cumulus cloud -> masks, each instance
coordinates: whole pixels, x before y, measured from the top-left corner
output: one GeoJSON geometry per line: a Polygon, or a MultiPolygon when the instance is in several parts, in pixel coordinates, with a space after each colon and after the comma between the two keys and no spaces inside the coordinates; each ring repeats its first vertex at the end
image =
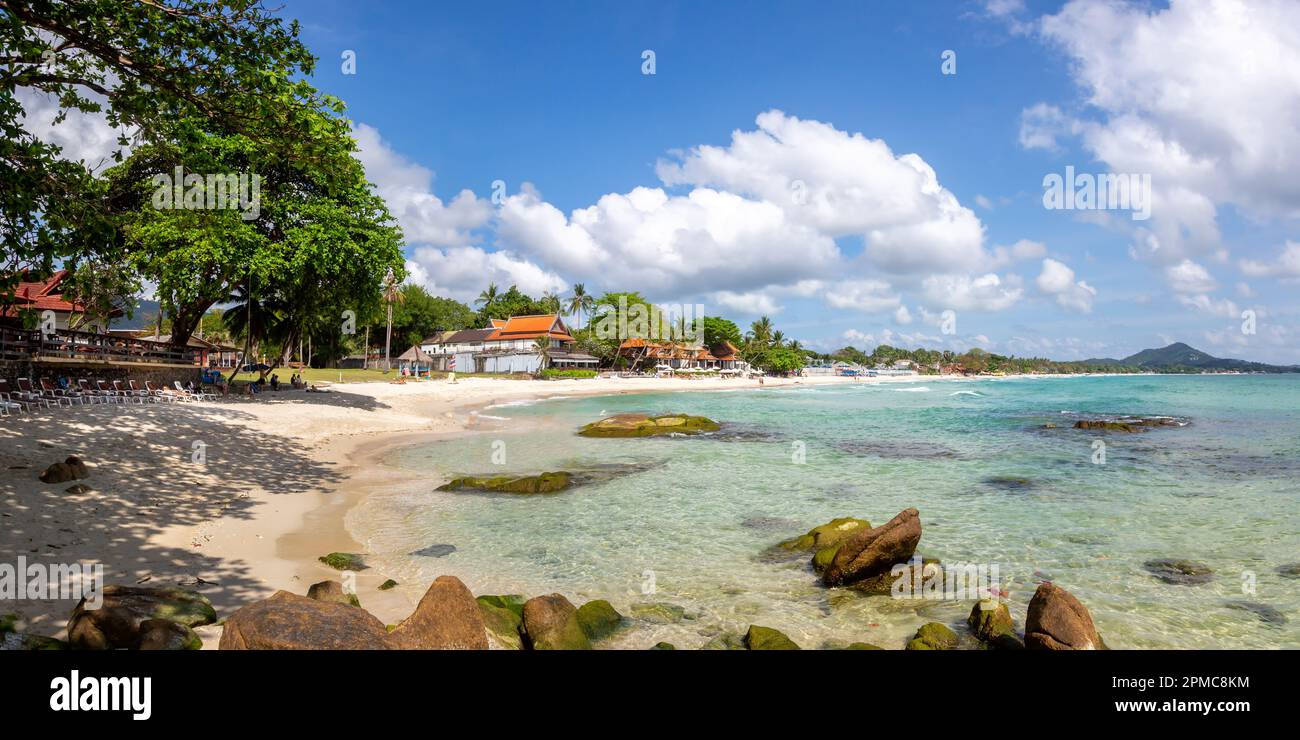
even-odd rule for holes
{"type": "Polygon", "coordinates": [[[537,264],[506,251],[490,252],[475,246],[440,248],[425,246],[416,248],[406,262],[408,281],[422,285],[432,293],[470,303],[490,283],[495,283],[503,289],[514,284],[527,295],[539,296],[549,291],[562,291],[568,286],[560,276],[537,264]]]}
{"type": "Polygon", "coordinates": [[[1205,267],[1189,259],[1185,259],[1180,263],[1167,267],[1164,272],[1167,281],[1172,289],[1178,293],[1205,293],[1217,289],[1217,283],[1205,267]]]}
{"type": "Polygon", "coordinates": [[[746,316],[774,315],[782,310],[773,297],[762,292],[758,291],[739,293],[728,291],[719,291],[712,295],[714,302],[727,309],[746,316]]]}
{"type": "Polygon", "coordinates": [[[1216,316],[1228,318],[1239,318],[1241,313],[1237,305],[1229,299],[1217,299],[1205,294],[1179,295],[1178,300],[1181,304],[1189,308],[1216,316]]]}
{"type": "Polygon", "coordinates": [[[1272,277],[1284,279],[1300,279],[1300,242],[1287,241],[1284,248],[1278,257],[1273,262],[1264,262],[1252,260],[1243,260],[1240,264],[1241,271],[1247,276],[1256,277],[1272,277]]]}
{"type": "Polygon", "coordinates": [[[1022,281],[1016,275],[1008,275],[1005,279],[992,272],[980,276],[960,275],[932,275],[922,280],[921,293],[931,306],[957,310],[982,311],[998,311],[1006,309],[1015,304],[1023,295],[1022,281]]]}
{"type": "MultiPolygon", "coordinates": [[[[19,88],[14,94],[23,110],[19,124],[43,142],[60,147],[62,159],[81,162],[94,172],[115,164],[113,154],[121,149],[124,157],[130,152],[130,146],[123,147],[119,143],[119,137],[129,134],[128,130],[111,127],[103,113],[88,113],[73,109],[67,111],[64,121],[56,120],[61,107],[56,97],[28,88],[19,88]]],[[[94,93],[86,95],[89,99],[104,102],[94,93]]]]}
{"type": "Polygon", "coordinates": [[[367,175],[401,227],[408,242],[446,247],[465,245],[473,241],[472,232],[486,224],[492,216],[491,205],[466,188],[446,203],[432,193],[434,173],[393,150],[374,127],[359,123],[353,133],[358,145],[357,157],[364,167],[367,175]]]}
{"type": "Polygon", "coordinates": [[[887,282],[879,280],[856,280],[839,282],[828,288],[825,294],[826,302],[833,308],[859,311],[865,313],[878,313],[894,309],[900,306],[900,296],[895,293],[887,282]]]}
{"type": "Polygon", "coordinates": [[[1042,270],[1036,280],[1036,284],[1040,291],[1055,298],[1058,304],[1067,309],[1081,313],[1089,313],[1092,309],[1092,303],[1097,291],[1082,280],[1076,281],[1074,271],[1063,263],[1053,259],[1047,258],[1042,261],[1042,270]]]}
{"type": "Polygon", "coordinates": [[[1300,75],[1300,4],[1283,0],[1172,0],[1168,7],[1074,0],[1038,23],[1040,35],[1070,55],[1072,73],[1083,94],[1077,106],[1099,112],[1099,117],[1074,116],[1044,103],[1028,108],[1022,117],[1021,142],[1028,147],[1053,148],[1061,135],[1080,135],[1085,148],[1114,172],[1152,174],[1152,221],[1134,230],[1134,255],[1165,265],[1221,250],[1216,207],[1228,203],[1249,214],[1262,217],[1300,215],[1300,180],[1293,176],[1300,161],[1300,75]]]}

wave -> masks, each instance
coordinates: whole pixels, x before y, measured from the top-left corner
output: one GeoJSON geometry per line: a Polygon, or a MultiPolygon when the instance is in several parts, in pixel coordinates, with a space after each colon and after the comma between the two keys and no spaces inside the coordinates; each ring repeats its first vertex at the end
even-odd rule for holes
{"type": "Polygon", "coordinates": [[[983,394],[976,391],[962,390],[948,394],[952,396],[966,395],[976,397],[985,397],[983,394]]]}
{"type": "Polygon", "coordinates": [[[896,392],[928,392],[932,390],[927,387],[922,386],[920,387],[915,387],[892,389],[896,392]]]}

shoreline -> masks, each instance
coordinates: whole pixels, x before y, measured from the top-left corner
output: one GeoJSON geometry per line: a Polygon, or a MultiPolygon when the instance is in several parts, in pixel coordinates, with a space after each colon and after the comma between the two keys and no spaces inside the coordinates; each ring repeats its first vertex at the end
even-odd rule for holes
{"type": "MultiPolygon", "coordinates": [[[[6,510],[5,543],[12,552],[55,562],[104,562],[105,584],[185,585],[209,596],[221,618],[280,589],[303,594],[312,583],[339,578],[339,573],[316,560],[329,552],[364,552],[345,526],[348,513],[381,486],[410,483],[412,474],[382,465],[382,458],[397,448],[476,433],[473,417],[492,406],[509,402],[667,392],[752,391],[801,385],[974,381],[966,376],[890,376],[870,378],[819,376],[765,379],[764,386],[750,379],[570,379],[557,381],[463,378],[454,385],[441,381],[341,384],[321,394],[293,391],[269,392],[257,401],[225,400],[210,403],[72,407],[5,424],[0,439],[0,464],[25,466],[30,478],[0,488],[0,495],[19,504],[6,510]],[[35,482],[35,472],[68,454],[80,455],[90,466],[90,493],[68,498],[62,487],[35,482]],[[203,464],[184,464],[200,441],[209,457],[203,464]],[[96,527],[95,516],[116,503],[117,509],[96,527]],[[162,519],[131,527],[130,519],[162,519]],[[120,525],[132,533],[123,539],[120,525]]],[[[398,590],[377,591],[385,575],[362,570],[355,584],[366,608],[386,623],[398,620],[416,606],[398,590]]],[[[76,600],[18,601],[16,610],[32,632],[59,637],[76,600]]],[[[216,647],[221,627],[199,628],[205,649],[216,647]]],[[[1086,377],[1072,376],[1004,376],[997,380],[1025,377],[1086,377]]]]}

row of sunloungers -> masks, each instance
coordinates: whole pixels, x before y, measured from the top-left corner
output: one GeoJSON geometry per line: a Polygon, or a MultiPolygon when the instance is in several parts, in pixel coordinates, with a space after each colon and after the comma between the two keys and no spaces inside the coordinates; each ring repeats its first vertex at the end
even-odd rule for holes
{"type": "Polygon", "coordinates": [[[186,389],[179,381],[174,381],[174,388],[160,387],[150,381],[145,381],[142,386],[135,380],[119,381],[91,380],[77,379],[76,387],[62,388],[45,377],[36,381],[29,378],[17,378],[15,389],[6,379],[0,379],[0,416],[7,416],[13,413],[31,413],[39,410],[89,404],[129,404],[191,402],[212,400],[216,398],[214,394],[186,389]]]}

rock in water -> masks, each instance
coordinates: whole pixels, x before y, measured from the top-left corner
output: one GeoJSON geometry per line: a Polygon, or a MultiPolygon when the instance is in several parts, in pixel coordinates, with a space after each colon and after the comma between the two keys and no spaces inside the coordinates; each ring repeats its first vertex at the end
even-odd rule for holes
{"type": "Polygon", "coordinates": [[[437,488],[440,491],[459,491],[464,490],[523,494],[551,493],[567,489],[572,485],[572,474],[561,471],[527,476],[463,477],[457,478],[437,488]]]}
{"type": "Polygon", "coordinates": [[[754,625],[750,625],[744,639],[745,647],[750,650],[801,650],[800,646],[783,633],[773,628],[754,625]]]}
{"type": "Polygon", "coordinates": [[[529,600],[525,596],[516,594],[510,594],[508,595],[484,595],[480,596],[476,599],[480,604],[489,605],[510,610],[518,617],[522,618],[523,605],[529,600]]]}
{"type": "Polygon", "coordinates": [[[816,551],[836,546],[840,544],[850,536],[859,530],[871,528],[870,522],[863,519],[846,517],[835,519],[827,523],[814,528],[803,535],[780,543],[780,547],[785,550],[798,551],[816,551]]]}
{"type": "Polygon", "coordinates": [[[361,555],[354,553],[348,553],[334,552],[325,556],[321,556],[318,560],[330,567],[342,571],[360,571],[369,568],[365,564],[361,555]]]}
{"type": "Polygon", "coordinates": [[[378,585],[378,590],[383,591],[392,590],[390,589],[394,588],[399,585],[395,580],[391,579],[386,579],[379,587],[378,585]]]}
{"type": "Polygon", "coordinates": [[[1290,621],[1284,613],[1272,606],[1258,602],[1243,600],[1225,602],[1228,607],[1235,609],[1252,612],[1267,624],[1280,625],[1286,624],[1290,621]]]}
{"type": "Polygon", "coordinates": [[[882,650],[884,649],[871,643],[861,642],[854,642],[843,648],[846,650],[882,650]]]}
{"type": "Polygon", "coordinates": [[[592,640],[597,640],[617,631],[622,621],[622,615],[616,611],[607,600],[592,600],[577,609],[578,620],[588,638],[592,640]]]}
{"type": "Polygon", "coordinates": [[[279,590],[269,598],[241,608],[226,620],[219,645],[221,650],[379,650],[389,648],[385,625],[363,609],[331,601],[320,601],[279,590]]]}
{"type": "Polygon", "coordinates": [[[672,643],[664,642],[660,642],[649,648],[649,650],[676,650],[676,647],[672,643]]]}
{"type": "Polygon", "coordinates": [[[1189,560],[1175,559],[1157,559],[1144,562],[1144,568],[1157,578],[1166,583],[1177,585],[1194,585],[1207,583],[1213,580],[1214,576],[1213,570],[1207,565],[1189,560]]]}
{"type": "Polygon", "coordinates": [[[102,650],[111,649],[138,649],[141,641],[141,623],[150,620],[167,620],[189,627],[211,624],[217,621],[217,616],[209,600],[201,594],[176,587],[152,588],[148,587],[107,586],[102,591],[102,605],[97,609],[87,608],[85,597],[80,601],[71,615],[67,629],[70,643],[74,649],[102,650]]]}
{"type": "Polygon", "coordinates": [[[139,646],[139,650],[198,650],[202,648],[202,640],[192,629],[184,625],[167,620],[155,619],[142,622],[140,626],[141,637],[139,646]]]}
{"type": "Polygon", "coordinates": [[[471,592],[457,577],[440,575],[430,586],[412,614],[400,623],[388,636],[390,645],[399,649],[486,650],[489,646],[482,613],[471,592]]]}
{"type": "Polygon", "coordinates": [[[1279,566],[1278,565],[1277,572],[1284,577],[1291,578],[1300,578],[1300,563],[1292,563],[1279,566]]]}
{"type": "Polygon", "coordinates": [[[430,557],[435,558],[444,557],[457,551],[456,546],[449,544],[435,544],[410,553],[411,556],[430,557]]]}
{"type": "Polygon", "coordinates": [[[1025,626],[1025,646],[1030,649],[1063,650],[1082,650],[1107,649],[1095,627],[1089,611],[1069,592],[1049,582],[1039,585],[1029,605],[1025,626]]]}
{"type": "Polygon", "coordinates": [[[346,604],[357,607],[362,606],[356,594],[347,593],[339,581],[327,580],[312,585],[308,590],[307,597],[312,599],[346,604]]]}
{"type": "Polygon", "coordinates": [[[956,633],[946,626],[937,622],[931,622],[921,626],[906,646],[906,650],[949,650],[957,647],[958,639],[956,633]]]}
{"type": "Polygon", "coordinates": [[[974,636],[982,641],[988,649],[1023,650],[1025,646],[1023,640],[1016,634],[1009,609],[1006,604],[1000,603],[993,599],[988,599],[977,602],[968,618],[967,622],[974,636]]]}
{"type": "Polygon", "coordinates": [[[842,543],[823,573],[823,581],[829,586],[860,584],[867,590],[888,590],[892,567],[911,558],[921,538],[921,526],[918,509],[908,508],[880,527],[856,531],[842,543]]]}
{"type": "Polygon", "coordinates": [[[678,414],[667,414],[656,416],[630,413],[611,416],[586,425],[577,433],[582,436],[604,438],[618,438],[675,435],[693,435],[721,430],[721,425],[707,417],[678,414]]]}
{"type": "Polygon", "coordinates": [[[522,612],[523,632],[529,646],[537,650],[591,650],[591,645],[578,620],[576,608],[561,594],[552,594],[548,596],[535,597],[526,602],[522,612]]]}
{"type": "Polygon", "coordinates": [[[684,608],[678,605],[662,602],[653,602],[651,603],[641,603],[632,605],[629,609],[633,617],[655,624],[667,624],[681,622],[686,616],[684,608]]]}
{"type": "Polygon", "coordinates": [[[477,601],[483,617],[485,627],[490,644],[499,649],[519,650],[524,648],[523,640],[520,630],[522,622],[519,614],[507,608],[484,602],[481,596],[477,601]]]}

